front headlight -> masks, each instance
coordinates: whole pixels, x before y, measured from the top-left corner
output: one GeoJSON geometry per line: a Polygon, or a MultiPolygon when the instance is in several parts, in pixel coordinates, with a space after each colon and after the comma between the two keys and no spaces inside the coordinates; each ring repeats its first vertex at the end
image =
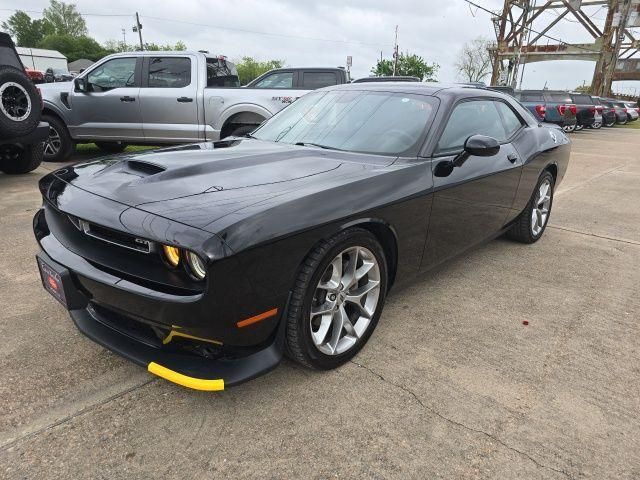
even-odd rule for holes
{"type": "Polygon", "coordinates": [[[191,273],[196,279],[200,280],[204,280],[206,276],[206,265],[199,256],[194,253],[190,252],[186,252],[186,258],[189,269],[191,273]]]}

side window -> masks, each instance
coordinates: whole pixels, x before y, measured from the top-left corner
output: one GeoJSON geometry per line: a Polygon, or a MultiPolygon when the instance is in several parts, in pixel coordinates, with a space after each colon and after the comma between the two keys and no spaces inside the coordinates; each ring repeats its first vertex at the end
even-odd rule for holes
{"type": "Polygon", "coordinates": [[[317,89],[332,85],[337,85],[337,77],[335,72],[304,72],[302,82],[302,88],[307,89],[317,89]]]}
{"type": "Polygon", "coordinates": [[[110,90],[116,88],[135,87],[135,78],[136,58],[131,57],[129,58],[118,58],[110,60],[101,65],[89,73],[87,77],[87,82],[89,86],[89,91],[101,92],[110,90]]]}
{"type": "Polygon", "coordinates": [[[525,93],[521,93],[521,101],[526,102],[544,102],[544,97],[540,94],[525,93]]]}
{"type": "Polygon", "coordinates": [[[277,72],[269,75],[254,85],[253,88],[276,88],[289,89],[293,88],[293,80],[294,72],[277,72]]]}
{"type": "Polygon", "coordinates": [[[495,102],[497,108],[502,117],[505,131],[506,138],[509,138],[515,133],[522,127],[522,122],[518,117],[508,105],[502,102],[495,102]]]}
{"type": "Polygon", "coordinates": [[[148,88],[182,88],[191,84],[191,60],[188,58],[172,57],[151,57],[149,61],[148,88]]]}
{"type": "Polygon", "coordinates": [[[496,102],[489,100],[473,100],[459,103],[454,109],[441,136],[436,149],[436,153],[445,153],[458,151],[462,149],[466,139],[472,135],[479,134],[492,137],[502,142],[507,138],[503,124],[496,106],[496,102]]]}

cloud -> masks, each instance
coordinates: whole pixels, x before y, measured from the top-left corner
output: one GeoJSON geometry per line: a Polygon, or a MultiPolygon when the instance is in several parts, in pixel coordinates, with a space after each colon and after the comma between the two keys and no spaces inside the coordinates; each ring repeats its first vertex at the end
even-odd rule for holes
{"type": "MultiPolygon", "coordinates": [[[[447,82],[456,81],[455,60],[464,43],[479,36],[496,38],[488,13],[470,7],[462,0],[349,0],[324,0],[320,2],[293,0],[181,0],[177,2],[159,2],[155,0],[111,0],[107,2],[95,0],[79,0],[76,5],[82,13],[131,14],[126,17],[86,16],[90,34],[100,41],[123,38],[121,29],[126,29],[127,42],[134,42],[135,34],[131,31],[135,9],[141,14],[144,40],[159,43],[173,43],[182,39],[190,49],[202,49],[234,59],[247,55],[262,59],[284,59],[290,66],[345,66],[347,54],[353,57],[352,76],[367,76],[381,53],[388,58],[392,53],[395,26],[399,25],[399,43],[401,51],[415,53],[441,66],[439,80],[447,82]]],[[[551,88],[574,88],[584,82],[590,83],[595,63],[559,61],[531,64],[525,68],[524,87],[540,88],[546,83],[551,88]]],[[[549,33],[566,41],[588,41],[586,35],[575,22],[562,21],[549,33]]],[[[24,0],[7,5],[7,0],[0,0],[0,7],[41,10],[47,6],[48,0],[24,0]]],[[[504,0],[476,0],[491,10],[500,10],[504,0]]],[[[605,13],[594,8],[588,11],[597,23],[605,13]]],[[[0,11],[0,20],[10,14],[0,11]]],[[[551,19],[556,14],[548,13],[546,18],[551,19]]]]}

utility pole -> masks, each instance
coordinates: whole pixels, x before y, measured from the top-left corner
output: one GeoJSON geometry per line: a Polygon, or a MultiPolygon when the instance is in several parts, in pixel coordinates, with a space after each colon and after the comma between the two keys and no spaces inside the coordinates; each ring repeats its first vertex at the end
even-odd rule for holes
{"type": "Polygon", "coordinates": [[[393,72],[393,76],[396,76],[397,71],[398,57],[398,25],[396,25],[395,30],[395,38],[394,55],[393,53],[394,59],[393,72]]]}
{"type": "Polygon", "coordinates": [[[134,32],[138,31],[139,38],[140,50],[143,51],[144,49],[144,45],[143,43],[141,29],[142,31],[142,24],[140,23],[139,16],[138,12],[136,12],[136,24],[133,29],[134,32]]]}
{"type": "Polygon", "coordinates": [[[123,39],[123,49],[127,48],[126,47],[126,30],[127,29],[123,28],[120,30],[122,31],[123,39]]]}

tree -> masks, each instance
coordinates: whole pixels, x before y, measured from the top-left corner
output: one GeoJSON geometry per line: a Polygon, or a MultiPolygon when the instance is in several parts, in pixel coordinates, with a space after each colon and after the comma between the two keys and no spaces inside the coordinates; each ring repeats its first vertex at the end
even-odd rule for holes
{"type": "MultiPolygon", "coordinates": [[[[111,53],[128,52],[141,50],[139,44],[126,44],[112,39],[104,42],[104,48],[111,53]]],[[[184,51],[187,49],[186,45],[183,41],[179,41],[174,44],[161,45],[151,42],[144,43],[144,50],[151,51],[184,51]]]]}
{"type": "Polygon", "coordinates": [[[97,61],[108,54],[113,52],[108,51],[92,38],[85,36],[76,37],[69,35],[47,35],[38,45],[39,48],[57,50],[67,57],[68,61],[72,62],[81,58],[85,58],[93,61],[97,61]]]}
{"type": "Polygon", "coordinates": [[[458,71],[459,76],[466,82],[481,82],[486,76],[490,74],[492,68],[491,59],[488,48],[491,44],[489,40],[483,37],[479,37],[465,44],[462,48],[458,56],[458,60],[455,65],[458,71]]]}
{"type": "Polygon", "coordinates": [[[18,46],[27,47],[36,47],[43,37],[52,32],[52,27],[46,20],[32,20],[30,16],[23,11],[18,11],[6,21],[2,23],[2,29],[8,32],[15,39],[18,46]]]}
{"type": "Polygon", "coordinates": [[[43,11],[43,19],[51,25],[55,35],[65,35],[75,37],[87,36],[88,33],[85,21],[77,10],[75,4],[67,4],[63,2],[55,0],[50,0],[50,6],[43,11]]]}
{"type": "Polygon", "coordinates": [[[245,85],[261,75],[272,69],[281,68],[285,62],[284,60],[270,60],[262,62],[254,59],[254,58],[245,56],[239,61],[235,63],[238,71],[238,74],[241,85],[245,85]]]}
{"type": "MultiPolygon", "coordinates": [[[[435,63],[427,64],[423,58],[415,54],[401,53],[398,57],[396,76],[412,76],[420,78],[423,81],[437,81],[436,75],[440,65],[435,63]]],[[[393,59],[382,59],[377,62],[376,66],[372,68],[371,73],[377,76],[389,76],[393,75],[393,69],[394,63],[393,59]]]]}

